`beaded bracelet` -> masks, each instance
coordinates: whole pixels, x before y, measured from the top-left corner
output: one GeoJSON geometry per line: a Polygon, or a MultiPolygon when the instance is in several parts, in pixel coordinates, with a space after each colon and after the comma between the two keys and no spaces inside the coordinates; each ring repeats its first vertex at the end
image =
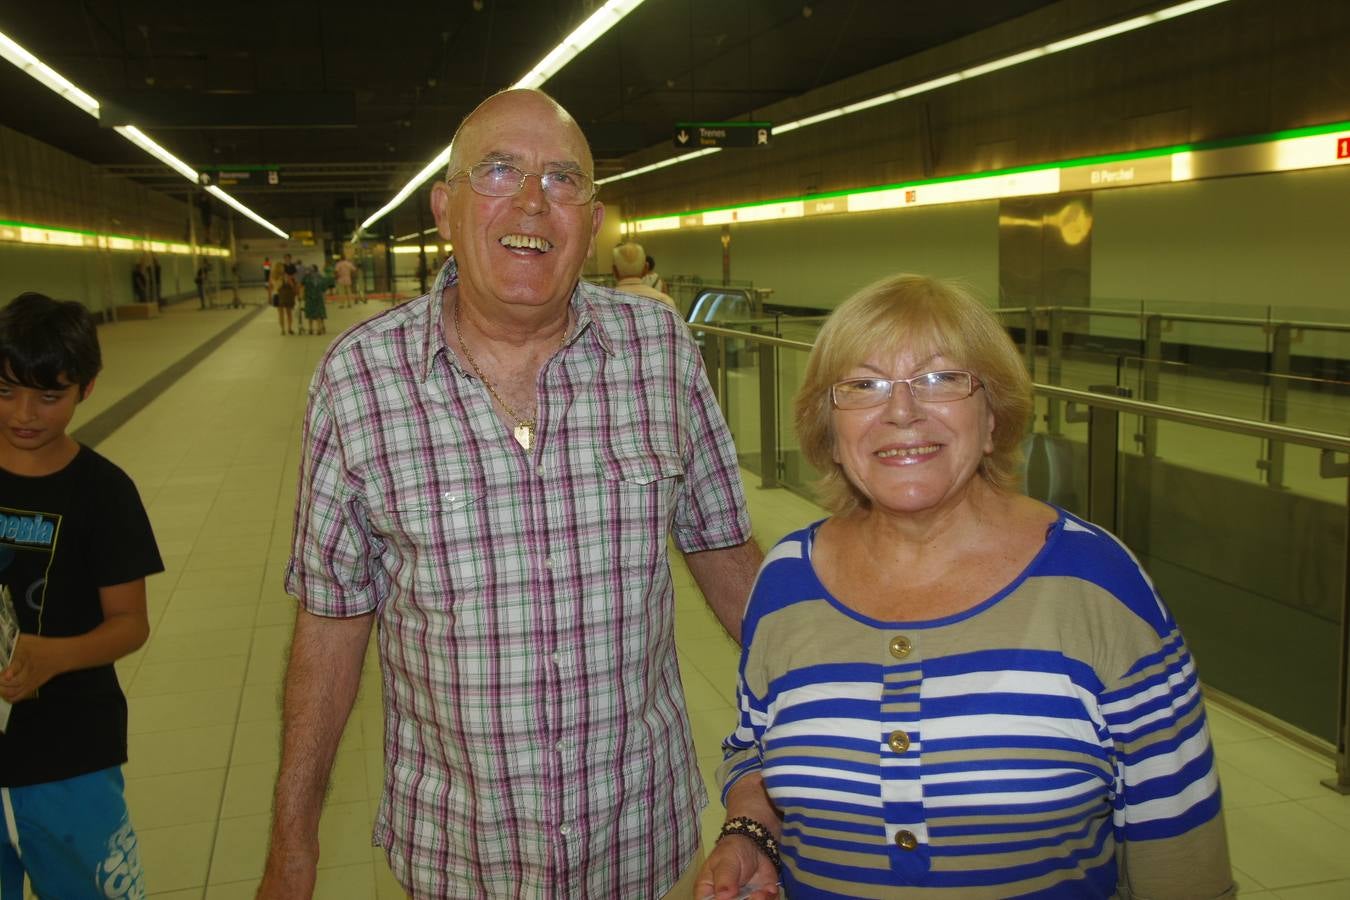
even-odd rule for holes
{"type": "Polygon", "coordinates": [[[718,839],[731,835],[742,835],[748,837],[770,861],[777,873],[781,876],[781,860],[778,843],[766,826],[756,820],[743,816],[737,816],[725,822],[720,831],[718,839]]]}

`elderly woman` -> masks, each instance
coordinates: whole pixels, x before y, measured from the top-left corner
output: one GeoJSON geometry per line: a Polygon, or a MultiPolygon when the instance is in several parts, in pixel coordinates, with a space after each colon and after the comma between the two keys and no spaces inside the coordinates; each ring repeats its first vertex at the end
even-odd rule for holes
{"type": "Polygon", "coordinates": [[[790,899],[920,897],[1207,898],[1233,895],[1216,768],[1194,666],[1175,621],[1128,550],[1101,528],[1019,493],[1019,446],[1033,409],[1029,378],[1010,339],[982,304],[948,283],[902,275],[868,287],[836,310],[819,334],[795,407],[802,452],[824,475],[821,494],[831,517],[785,537],[767,557],[744,615],[737,728],[726,741],[722,776],[728,820],[699,877],[696,897],[771,897],[781,888],[790,899]]]}

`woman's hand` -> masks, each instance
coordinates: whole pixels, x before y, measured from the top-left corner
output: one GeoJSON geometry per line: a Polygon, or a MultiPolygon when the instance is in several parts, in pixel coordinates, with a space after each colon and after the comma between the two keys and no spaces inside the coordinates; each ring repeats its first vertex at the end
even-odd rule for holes
{"type": "Polygon", "coordinates": [[[768,858],[751,839],[742,835],[728,835],[718,840],[697,876],[694,894],[695,900],[732,900],[739,897],[745,900],[767,900],[779,895],[778,875],[768,858]]]}

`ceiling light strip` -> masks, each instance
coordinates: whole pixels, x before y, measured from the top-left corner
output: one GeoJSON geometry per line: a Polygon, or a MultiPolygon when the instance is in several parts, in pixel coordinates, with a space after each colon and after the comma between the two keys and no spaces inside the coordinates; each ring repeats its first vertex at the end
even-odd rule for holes
{"type": "Polygon", "coordinates": [[[569,62],[586,49],[597,39],[609,30],[640,4],[644,0],[610,0],[588,18],[552,50],[529,72],[513,85],[514,88],[539,88],[569,62]]]}
{"type": "MultiPolygon", "coordinates": [[[[98,118],[100,105],[97,100],[79,88],[6,35],[0,31],[0,55],[20,69],[91,116],[98,118]]],[[[194,184],[200,184],[200,176],[194,169],[156,142],[134,125],[114,127],[117,133],[194,184]]],[[[283,238],[288,238],[287,234],[223,191],[213,186],[208,191],[249,218],[283,238]]]]}
{"type": "Polygon", "coordinates": [[[638,233],[833,214],[887,210],[1069,191],[1093,190],[1255,174],[1350,165],[1350,121],[1244,137],[1077,159],[987,173],[976,173],[759,203],[638,219],[629,226],[638,233]]]}
{"type": "MultiPolygon", "coordinates": [[[[643,2],[643,0],[609,0],[556,46],[522,78],[512,85],[513,89],[538,88],[643,2]]],[[[397,207],[428,180],[448,165],[452,146],[446,146],[432,161],[400,190],[392,199],[362,223],[357,230],[358,235],[397,207]]]]}
{"type": "MultiPolygon", "coordinates": [[[[1081,46],[1092,43],[1225,3],[1230,0],[1190,0],[1147,14],[1138,16],[1037,47],[893,91],[774,126],[773,131],[775,138],[796,130],[925,93],[1081,46]]],[[[602,184],[645,173],[694,158],[694,154],[670,159],[663,164],[647,166],[598,182],[602,184]]]]}
{"type": "Polygon", "coordinates": [[[63,97],[86,113],[96,118],[99,116],[99,102],[48,66],[2,32],[0,32],[0,55],[36,80],[63,97]]]}
{"type": "Polygon", "coordinates": [[[636,176],[671,166],[697,158],[720,152],[721,148],[713,147],[703,149],[655,163],[602,179],[596,181],[596,185],[600,186],[636,176]]]}
{"type": "Polygon", "coordinates": [[[437,229],[435,225],[419,232],[415,232],[393,238],[393,241],[400,242],[416,238],[434,233],[437,229]]]}
{"type": "Polygon", "coordinates": [[[271,223],[217,186],[209,185],[205,190],[250,219],[283,239],[289,239],[289,234],[271,223]]]}

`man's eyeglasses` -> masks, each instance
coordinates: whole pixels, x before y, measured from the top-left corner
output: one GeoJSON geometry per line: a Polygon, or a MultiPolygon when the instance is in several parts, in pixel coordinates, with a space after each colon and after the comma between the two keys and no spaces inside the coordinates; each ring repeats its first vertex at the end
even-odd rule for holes
{"type": "Polygon", "coordinates": [[[448,180],[452,181],[461,176],[467,176],[471,188],[482,196],[505,197],[513,196],[521,191],[527,177],[536,177],[540,179],[542,189],[550,201],[567,205],[580,205],[588,202],[595,196],[595,189],[592,179],[579,171],[559,170],[542,173],[528,173],[509,163],[498,161],[485,161],[451,175],[448,180]]]}
{"type": "Polygon", "coordinates": [[[882,405],[890,400],[894,385],[905,384],[915,400],[928,403],[949,402],[968,398],[983,385],[971,372],[956,370],[947,370],[924,373],[907,379],[889,379],[877,377],[854,378],[836,383],[831,388],[832,402],[836,408],[846,410],[867,408],[882,405]]]}

